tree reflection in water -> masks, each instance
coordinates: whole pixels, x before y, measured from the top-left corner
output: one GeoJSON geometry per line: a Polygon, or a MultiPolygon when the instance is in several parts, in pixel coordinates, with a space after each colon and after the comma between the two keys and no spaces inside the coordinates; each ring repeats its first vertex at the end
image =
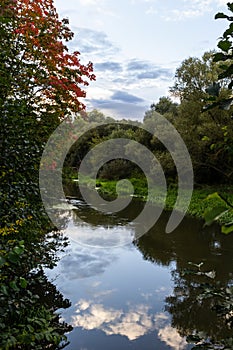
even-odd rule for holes
{"type": "MultiPolygon", "coordinates": [[[[144,259],[159,265],[174,267],[172,271],[172,276],[174,284],[174,290],[172,295],[167,297],[165,308],[172,316],[172,327],[176,328],[181,336],[193,343],[198,344],[192,349],[233,349],[233,296],[233,272],[232,268],[233,256],[233,235],[222,235],[217,225],[205,228],[202,221],[186,217],[176,230],[170,234],[165,234],[165,228],[170,214],[164,212],[154,227],[142,237],[134,242],[135,246],[142,252],[144,259]]],[[[141,211],[143,204],[135,200],[126,210],[118,215],[108,217],[108,225],[113,225],[121,219],[130,220],[141,211]]],[[[106,216],[100,213],[90,214],[90,209],[79,207],[79,212],[95,226],[102,221],[106,223],[106,216]]],[[[73,188],[71,194],[76,194],[73,188]]],[[[65,192],[69,195],[69,191],[65,192]]]]}
{"type": "Polygon", "coordinates": [[[233,235],[226,236],[220,233],[218,226],[214,226],[203,229],[203,223],[199,221],[186,218],[180,226],[172,234],[164,234],[168,214],[164,214],[154,228],[135,243],[139,249],[143,254],[144,258],[158,264],[167,265],[173,262],[175,267],[172,272],[174,287],[173,295],[166,298],[166,303],[165,310],[171,314],[172,318],[172,326],[176,328],[182,337],[186,336],[189,341],[197,344],[194,349],[233,349],[233,282],[232,275],[233,245],[233,235]]]}

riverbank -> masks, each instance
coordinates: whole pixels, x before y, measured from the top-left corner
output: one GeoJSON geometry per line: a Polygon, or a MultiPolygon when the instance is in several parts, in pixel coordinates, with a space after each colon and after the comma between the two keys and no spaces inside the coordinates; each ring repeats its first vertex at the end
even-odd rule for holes
{"type": "MultiPolygon", "coordinates": [[[[228,202],[233,203],[233,186],[225,185],[218,186],[201,186],[194,188],[191,201],[187,213],[192,216],[203,218],[206,210],[211,207],[216,207],[216,204],[223,205],[223,203],[220,199],[218,204],[216,198],[214,200],[208,197],[212,194],[217,192],[223,196],[228,202]]],[[[134,195],[144,200],[148,200],[156,204],[160,204],[160,198],[156,196],[156,192],[151,194],[147,197],[147,188],[142,181],[141,183],[135,179],[131,179],[131,181],[134,186],[134,195]]],[[[99,186],[99,192],[104,195],[109,194],[107,195],[116,196],[116,187],[117,181],[111,181],[97,180],[97,186],[99,186]]],[[[177,185],[170,185],[167,190],[167,195],[165,205],[165,210],[172,210],[174,206],[177,196],[177,185]]],[[[127,187],[125,190],[125,194],[127,194],[127,187]]]]}
{"type": "MultiPolygon", "coordinates": [[[[214,217],[216,209],[223,208],[229,209],[229,207],[223,199],[224,198],[229,204],[233,204],[233,186],[229,185],[216,185],[212,186],[206,185],[199,185],[194,187],[190,204],[187,213],[188,215],[199,218],[204,219],[207,214],[207,212],[212,214],[209,215],[214,217]]],[[[148,200],[153,203],[158,205],[163,204],[163,198],[158,194],[158,190],[154,189],[148,196],[147,184],[144,179],[135,178],[131,178],[130,181],[134,189],[134,196],[144,201],[148,200]]],[[[117,194],[116,190],[118,181],[112,180],[113,181],[96,179],[96,188],[103,197],[116,198],[117,194]]],[[[172,210],[177,198],[177,184],[168,185],[165,206],[165,210],[172,210]]],[[[231,207],[224,215],[220,215],[217,221],[221,224],[230,224],[233,219],[233,211],[231,207]]],[[[126,196],[132,192],[131,186],[125,182],[121,182],[120,191],[121,195],[126,196]]],[[[89,178],[82,178],[82,184],[88,186],[94,182],[89,178]]]]}

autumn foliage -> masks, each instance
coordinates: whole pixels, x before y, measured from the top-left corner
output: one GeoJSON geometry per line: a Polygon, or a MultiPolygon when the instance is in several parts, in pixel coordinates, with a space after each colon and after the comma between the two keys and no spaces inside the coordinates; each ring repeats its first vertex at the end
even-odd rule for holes
{"type": "Polygon", "coordinates": [[[73,38],[73,34],[68,26],[69,22],[67,18],[60,21],[52,0],[1,0],[1,6],[0,13],[1,19],[0,38],[5,50],[2,54],[5,66],[1,67],[3,71],[8,67],[8,75],[3,88],[5,94],[4,99],[9,98],[18,98],[29,99],[35,106],[43,108],[47,106],[59,109],[62,113],[75,112],[84,109],[84,104],[78,100],[86,95],[83,87],[87,85],[89,80],[94,80],[93,67],[90,62],[86,65],[81,64],[79,58],[80,54],[78,51],[70,53],[65,44],[73,38]]]}

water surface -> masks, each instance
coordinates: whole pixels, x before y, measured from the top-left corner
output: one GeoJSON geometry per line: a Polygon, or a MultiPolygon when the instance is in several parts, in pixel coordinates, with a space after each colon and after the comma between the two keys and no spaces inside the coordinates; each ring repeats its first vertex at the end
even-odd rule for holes
{"type": "Polygon", "coordinates": [[[72,302],[72,307],[62,312],[62,317],[75,328],[68,336],[69,341],[68,350],[132,349],[174,349],[179,350],[192,348],[194,344],[188,344],[185,337],[200,331],[208,337],[213,337],[217,340],[230,336],[232,332],[224,317],[219,317],[213,307],[213,299],[202,300],[203,284],[213,288],[227,287],[232,284],[233,236],[220,235],[218,226],[203,229],[202,221],[186,218],[172,234],[166,234],[165,229],[169,214],[164,212],[154,227],[145,235],[139,239],[125,245],[125,237],[133,237],[135,228],[130,225],[131,220],[142,208],[143,204],[136,200],[126,209],[117,215],[99,213],[79,199],[73,188],[67,195],[75,197],[69,200],[70,210],[60,211],[64,221],[65,233],[70,239],[70,244],[55,270],[48,272],[50,278],[54,279],[60,291],[72,302]],[[98,242],[105,237],[104,243],[98,242]],[[114,246],[114,241],[120,244],[114,246]]]}

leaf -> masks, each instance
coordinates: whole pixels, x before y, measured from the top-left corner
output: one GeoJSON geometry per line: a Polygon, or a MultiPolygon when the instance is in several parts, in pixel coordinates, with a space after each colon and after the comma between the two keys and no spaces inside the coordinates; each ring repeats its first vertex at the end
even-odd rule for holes
{"type": "Polygon", "coordinates": [[[226,52],[228,52],[231,47],[231,42],[227,40],[223,40],[219,41],[219,42],[217,46],[223,51],[226,52]]]}
{"type": "Polygon", "coordinates": [[[23,251],[24,253],[24,248],[19,246],[16,246],[13,251],[15,252],[13,253],[16,253],[18,255],[22,255],[23,251]]]}
{"type": "Polygon", "coordinates": [[[231,36],[231,35],[233,31],[233,23],[231,23],[228,29],[223,33],[223,37],[226,38],[229,36],[231,36]]]}
{"type": "Polygon", "coordinates": [[[207,136],[203,136],[202,139],[202,141],[210,141],[210,138],[207,136]]]}
{"type": "Polygon", "coordinates": [[[228,8],[232,13],[233,11],[233,3],[228,2],[227,4],[228,8]]]}
{"type": "MultiPolygon", "coordinates": [[[[220,74],[219,74],[218,78],[220,79],[225,78],[229,78],[233,73],[233,64],[232,64],[230,65],[229,65],[225,71],[220,74]]],[[[229,58],[232,60],[232,59],[231,55],[229,58]]]]}
{"type": "Polygon", "coordinates": [[[216,206],[216,207],[209,209],[205,210],[204,215],[205,223],[206,225],[210,225],[215,221],[221,216],[229,210],[225,207],[227,206],[216,206]]]}
{"type": "Polygon", "coordinates": [[[20,286],[25,289],[26,288],[28,283],[26,279],[21,277],[20,278],[20,286]]]}
{"type": "Polygon", "coordinates": [[[17,292],[19,291],[19,289],[17,285],[16,281],[11,281],[9,284],[12,289],[17,292]]]}
{"type": "Polygon", "coordinates": [[[214,54],[213,59],[214,62],[223,61],[225,61],[230,58],[228,56],[224,54],[219,52],[219,53],[214,54]]]}
{"type": "Polygon", "coordinates": [[[233,225],[227,226],[229,225],[223,225],[221,228],[221,232],[225,234],[229,234],[229,233],[233,232],[233,225]]]}
{"type": "Polygon", "coordinates": [[[210,145],[210,150],[214,150],[216,146],[217,145],[213,143],[213,144],[210,145]]]}
{"type": "Polygon", "coordinates": [[[2,285],[1,288],[1,292],[6,295],[8,295],[8,288],[4,285],[2,285]]]}
{"type": "Polygon", "coordinates": [[[220,196],[218,192],[216,192],[209,194],[206,198],[206,200],[219,200],[217,201],[221,200],[223,203],[223,200],[220,196]]]}
{"type": "Polygon", "coordinates": [[[220,12],[216,14],[214,18],[216,19],[225,18],[223,19],[227,18],[228,20],[229,17],[223,13],[221,12],[220,14],[220,12]]]}

